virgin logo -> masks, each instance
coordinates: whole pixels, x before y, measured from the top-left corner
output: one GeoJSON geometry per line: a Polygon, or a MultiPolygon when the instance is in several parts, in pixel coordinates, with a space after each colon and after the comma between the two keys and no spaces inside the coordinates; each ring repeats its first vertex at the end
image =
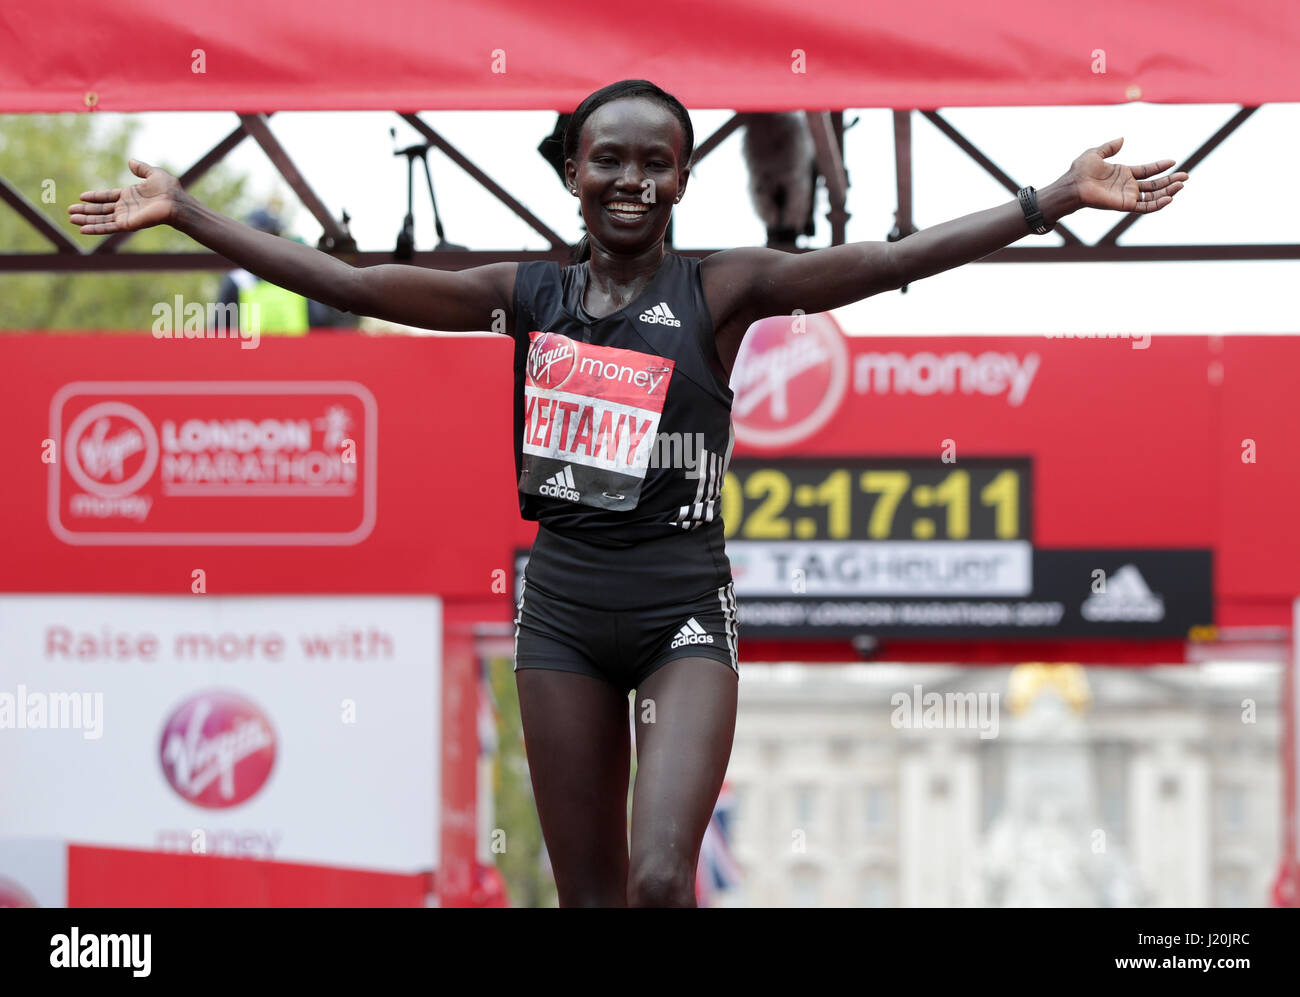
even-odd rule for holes
{"type": "Polygon", "coordinates": [[[7,908],[34,908],[38,906],[32,896],[17,883],[0,875],[0,909],[7,908]]]}
{"type": "Polygon", "coordinates": [[[199,694],[184,702],[173,712],[162,733],[160,752],[164,774],[175,791],[188,801],[202,807],[217,809],[235,806],[252,797],[267,781],[275,760],[276,738],[269,721],[258,707],[248,700],[232,693],[216,691],[199,694]]]}
{"type": "Polygon", "coordinates": [[[576,360],[576,347],[572,340],[559,333],[536,333],[530,348],[527,367],[529,378],[540,387],[557,388],[565,382],[573,371],[576,360]]]}
{"type": "Polygon", "coordinates": [[[732,373],[733,418],[737,439],[761,447],[781,447],[806,439],[819,430],[836,411],[844,395],[848,379],[849,356],[841,331],[830,316],[824,313],[804,316],[772,316],[752,324],[746,333],[732,373]]]}
{"type": "Polygon", "coordinates": [[[145,415],[134,407],[120,402],[110,401],[89,406],[70,423],[64,444],[68,470],[73,479],[89,493],[107,498],[129,495],[138,490],[156,469],[159,458],[159,441],[153,425],[145,415]]]}

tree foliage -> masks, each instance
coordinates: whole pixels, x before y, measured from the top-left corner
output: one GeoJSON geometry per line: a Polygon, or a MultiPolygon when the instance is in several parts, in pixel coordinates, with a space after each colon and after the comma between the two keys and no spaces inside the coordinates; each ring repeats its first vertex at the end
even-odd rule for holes
{"type": "MultiPolygon", "coordinates": [[[[142,124],[135,115],[80,114],[0,115],[0,175],[84,249],[89,250],[104,237],[83,235],[67,221],[67,205],[76,203],[84,190],[116,187],[138,182],[125,163],[132,154],[178,175],[191,164],[170,161],[165,150],[132,149],[133,139],[142,124]]],[[[148,330],[154,322],[153,304],[172,301],[178,293],[188,302],[214,300],[221,274],[213,272],[87,273],[0,273],[0,330],[148,330]]],[[[240,218],[251,206],[245,192],[246,178],[235,175],[220,163],[190,189],[195,196],[218,212],[240,218]]],[[[0,201],[0,253],[47,253],[55,247],[7,205],[0,201]]],[[[204,248],[176,230],[162,226],[135,233],[122,248],[122,252],[200,251],[204,248]]]]}
{"type": "Polygon", "coordinates": [[[557,903],[554,881],[545,858],[544,846],[527,764],[516,684],[511,657],[500,657],[489,661],[489,677],[498,708],[498,751],[493,768],[493,811],[495,828],[505,831],[505,852],[491,856],[503,875],[512,907],[554,907],[557,903]]]}

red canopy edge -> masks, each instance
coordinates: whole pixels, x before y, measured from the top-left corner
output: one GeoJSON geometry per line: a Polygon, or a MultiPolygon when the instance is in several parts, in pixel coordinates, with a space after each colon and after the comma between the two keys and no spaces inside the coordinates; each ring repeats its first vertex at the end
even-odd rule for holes
{"type": "Polygon", "coordinates": [[[700,4],[669,0],[645,10],[587,0],[499,0],[455,6],[407,0],[374,0],[363,5],[335,0],[238,1],[217,5],[178,0],[65,1],[9,0],[0,11],[0,113],[190,111],[525,109],[572,110],[586,94],[620,78],[649,78],[692,107],[760,111],[874,107],[933,109],[948,106],[1101,105],[1127,102],[1256,104],[1300,100],[1300,76],[1293,59],[1300,46],[1300,5],[1291,0],[1261,0],[1243,7],[1220,0],[1104,0],[1059,6],[1019,0],[918,0],[894,7],[839,0],[813,7],[788,0],[744,0],[743,4],[700,4]]]}

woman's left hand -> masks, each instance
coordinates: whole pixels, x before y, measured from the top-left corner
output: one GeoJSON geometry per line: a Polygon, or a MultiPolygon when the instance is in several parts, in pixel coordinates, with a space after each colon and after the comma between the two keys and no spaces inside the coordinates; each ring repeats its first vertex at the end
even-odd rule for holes
{"type": "Polygon", "coordinates": [[[1107,157],[1115,155],[1123,145],[1122,137],[1082,153],[1072,164],[1068,175],[1078,194],[1082,206],[1129,212],[1149,213],[1159,210],[1169,204],[1188,178],[1188,173],[1180,172],[1167,176],[1149,179],[1173,166],[1175,160],[1162,160],[1144,165],[1134,166],[1105,162],[1107,157]]]}

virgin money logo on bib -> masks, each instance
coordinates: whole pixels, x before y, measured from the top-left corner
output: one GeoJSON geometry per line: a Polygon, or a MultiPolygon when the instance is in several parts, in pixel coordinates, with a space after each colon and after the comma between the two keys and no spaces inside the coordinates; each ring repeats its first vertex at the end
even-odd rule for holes
{"type": "Polygon", "coordinates": [[[538,386],[548,388],[558,388],[568,380],[576,365],[577,352],[575,343],[567,337],[556,333],[544,333],[537,336],[531,345],[528,357],[528,375],[530,380],[538,386]]]}
{"type": "Polygon", "coordinates": [[[842,333],[828,313],[802,316],[774,316],[760,320],[749,327],[734,366],[731,384],[734,393],[732,415],[737,438],[745,443],[763,447],[782,447],[805,440],[821,429],[839,407],[848,381],[849,355],[842,333]]]}
{"type": "Polygon", "coordinates": [[[174,790],[191,804],[211,809],[229,808],[243,803],[260,790],[269,777],[276,756],[276,737],[268,718],[254,703],[236,694],[222,691],[200,693],[183,703],[172,713],[163,731],[160,744],[160,756],[164,774],[174,790]]]}
{"type": "Polygon", "coordinates": [[[622,511],[636,507],[648,468],[675,362],[671,359],[620,348],[577,343],[565,336],[534,330],[531,334],[524,388],[525,398],[520,491],[540,498],[622,511]]]}

